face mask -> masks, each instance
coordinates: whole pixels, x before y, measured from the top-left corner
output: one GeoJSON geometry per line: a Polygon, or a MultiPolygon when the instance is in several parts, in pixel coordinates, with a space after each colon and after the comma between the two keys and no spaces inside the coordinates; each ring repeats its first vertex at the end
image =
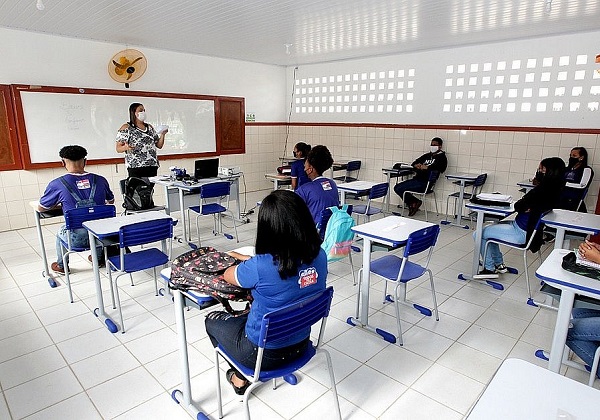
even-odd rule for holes
{"type": "Polygon", "coordinates": [[[575,166],[579,161],[579,158],[571,157],[570,156],[568,166],[571,167],[575,166]]]}
{"type": "Polygon", "coordinates": [[[543,179],[545,175],[544,173],[540,171],[536,171],[535,178],[538,181],[542,181],[542,179],[543,179]]]}
{"type": "Polygon", "coordinates": [[[430,151],[431,153],[435,153],[439,151],[439,146],[430,146],[430,151]]]}
{"type": "Polygon", "coordinates": [[[146,120],[146,113],[143,111],[136,113],[136,117],[139,118],[137,119],[143,122],[146,120]]]}

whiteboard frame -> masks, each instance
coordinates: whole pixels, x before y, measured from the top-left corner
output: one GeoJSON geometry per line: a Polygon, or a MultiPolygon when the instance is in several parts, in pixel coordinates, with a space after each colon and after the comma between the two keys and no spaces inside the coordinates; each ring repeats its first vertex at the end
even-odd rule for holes
{"type": "MultiPolygon", "coordinates": [[[[218,156],[222,154],[233,153],[244,153],[246,145],[242,144],[240,149],[232,151],[222,150],[221,146],[220,117],[220,100],[226,100],[241,101],[243,108],[244,98],[159,92],[127,91],[86,88],[23,85],[10,85],[15,107],[17,133],[24,169],[33,169],[57,167],[61,164],[58,155],[58,147],[54,156],[48,156],[48,160],[41,162],[32,162],[24,115],[23,104],[21,96],[21,92],[36,92],[61,93],[79,95],[87,95],[129,96],[140,97],[140,103],[144,97],[154,98],[183,99],[214,102],[215,140],[215,151],[175,153],[160,155],[161,160],[218,156]]],[[[102,164],[123,163],[123,156],[95,159],[88,159],[88,164],[102,164]]],[[[122,124],[115,128],[114,135],[122,124]]],[[[123,123],[127,121],[125,117],[123,123]]]]}

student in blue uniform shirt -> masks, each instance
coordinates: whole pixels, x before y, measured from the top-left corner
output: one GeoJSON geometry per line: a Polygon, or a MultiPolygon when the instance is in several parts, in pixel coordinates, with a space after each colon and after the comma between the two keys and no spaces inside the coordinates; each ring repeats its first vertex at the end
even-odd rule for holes
{"type": "MultiPolygon", "coordinates": [[[[254,299],[248,315],[235,317],[225,312],[217,311],[208,314],[205,323],[206,329],[213,346],[221,345],[237,360],[246,366],[251,367],[255,365],[258,351],[257,346],[262,318],[265,313],[273,311],[323,290],[326,286],[327,270],[327,258],[324,251],[320,248],[321,240],[306,205],[299,196],[288,190],[277,190],[268,195],[261,204],[258,216],[255,256],[251,257],[233,252],[229,253],[244,262],[225,271],[224,278],[229,283],[250,289],[254,299]]],[[[277,343],[277,347],[265,349],[263,357],[262,367],[269,370],[277,368],[302,354],[309,342],[310,328],[277,343]]],[[[237,394],[242,395],[249,384],[239,372],[232,367],[225,375],[237,394]]]]}
{"type": "Polygon", "coordinates": [[[294,147],[293,154],[296,159],[298,159],[291,164],[291,185],[294,192],[299,187],[304,184],[311,181],[310,180],[304,170],[304,166],[306,158],[311,149],[311,146],[303,142],[298,142],[294,147]]]}
{"type": "Polygon", "coordinates": [[[316,225],[320,222],[321,212],[326,208],[339,205],[339,196],[337,186],[333,180],[322,176],[323,173],[331,167],[333,163],[333,159],[327,147],[322,145],[318,145],[311,149],[305,162],[304,169],[311,182],[304,184],[295,191],[304,201],[308,207],[316,225]]]}
{"type": "MultiPolygon", "coordinates": [[[[60,148],[59,155],[66,170],[67,174],[53,180],[48,185],[39,202],[38,210],[42,212],[61,207],[63,212],[76,208],[83,202],[85,206],[112,204],[114,200],[114,196],[106,179],[99,175],[88,173],[85,169],[87,150],[78,144],[60,148]]],[[[67,241],[67,231],[64,224],[57,234],[56,248],[57,252],[57,262],[51,263],[51,269],[56,272],[64,274],[62,249],[60,239],[67,241]]],[[[74,247],[87,247],[89,243],[88,231],[82,228],[71,231],[71,242],[74,247]]],[[[104,259],[100,248],[98,252],[99,259],[104,259]]]]}

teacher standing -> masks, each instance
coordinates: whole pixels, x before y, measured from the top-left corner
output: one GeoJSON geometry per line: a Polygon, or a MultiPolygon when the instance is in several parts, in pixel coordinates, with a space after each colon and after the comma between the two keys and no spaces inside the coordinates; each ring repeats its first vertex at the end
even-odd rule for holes
{"type": "Polygon", "coordinates": [[[142,103],[132,103],[129,108],[129,122],[122,125],[117,134],[116,141],[116,151],[119,153],[125,153],[125,162],[129,177],[149,177],[157,175],[159,165],[157,155],[157,148],[162,149],[165,139],[165,134],[169,131],[166,129],[158,134],[152,125],[145,122],[146,118],[146,112],[142,103]]]}

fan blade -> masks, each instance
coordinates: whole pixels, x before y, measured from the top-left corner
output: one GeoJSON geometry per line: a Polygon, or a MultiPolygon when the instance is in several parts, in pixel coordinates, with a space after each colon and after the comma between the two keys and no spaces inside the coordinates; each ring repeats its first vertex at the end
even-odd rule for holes
{"type": "Polygon", "coordinates": [[[126,80],[130,80],[133,74],[134,73],[127,73],[127,77],[126,80]]]}
{"type": "Polygon", "coordinates": [[[128,66],[128,64],[121,64],[117,62],[114,60],[112,60],[113,63],[117,69],[120,69],[125,70],[128,66]]]}
{"type": "Polygon", "coordinates": [[[138,61],[143,59],[143,57],[139,57],[135,59],[130,63],[130,66],[137,62],[138,61]]]}
{"type": "Polygon", "coordinates": [[[122,69],[118,67],[115,68],[115,73],[120,76],[123,76],[121,75],[125,74],[126,70],[122,69]]]}

